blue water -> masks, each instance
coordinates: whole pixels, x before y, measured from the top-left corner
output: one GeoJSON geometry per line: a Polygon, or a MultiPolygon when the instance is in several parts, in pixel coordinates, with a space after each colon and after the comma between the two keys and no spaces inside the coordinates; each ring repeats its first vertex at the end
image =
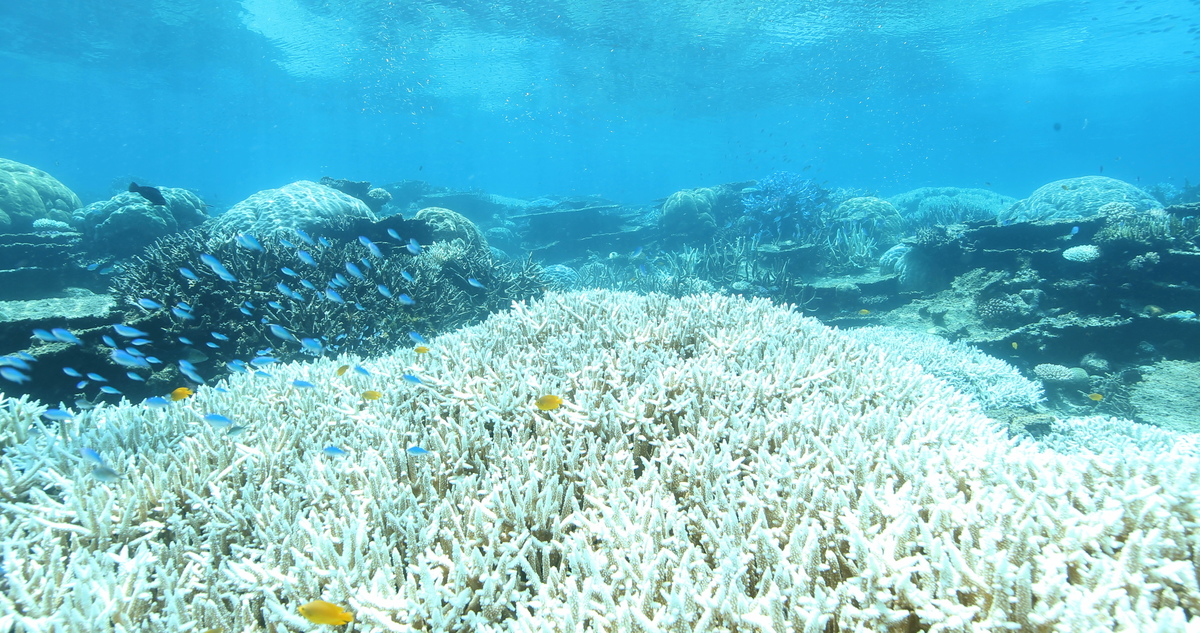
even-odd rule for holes
{"type": "Polygon", "coordinates": [[[1101,173],[1137,184],[1198,179],[1200,124],[1192,111],[1200,98],[1200,4],[1192,0],[1085,2],[713,2],[583,1],[430,2],[274,0],[125,1],[51,0],[0,3],[1,156],[43,168],[90,201],[111,196],[113,183],[132,179],[197,190],[219,209],[256,191],[322,175],[383,183],[411,179],[514,196],[598,194],[627,204],[661,198],[680,188],[759,178],[780,169],[800,171],[831,186],[860,187],[887,195],[925,185],[980,186],[1018,197],[1058,178],[1101,173]]]}

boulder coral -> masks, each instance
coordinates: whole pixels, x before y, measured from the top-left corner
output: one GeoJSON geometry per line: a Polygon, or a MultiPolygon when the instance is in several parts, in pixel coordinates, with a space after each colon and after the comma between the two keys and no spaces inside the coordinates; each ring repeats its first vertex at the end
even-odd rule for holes
{"type": "Polygon", "coordinates": [[[331,187],[305,180],[301,180],[276,189],[270,189],[257,192],[212,220],[208,226],[215,232],[246,232],[265,238],[282,231],[300,229],[311,233],[341,218],[361,218],[376,222],[378,218],[363,201],[331,187]]]}
{"type": "Polygon", "coordinates": [[[668,235],[680,238],[686,241],[697,241],[709,238],[716,229],[716,220],[713,208],[717,193],[711,188],[699,188],[678,191],[670,196],[663,204],[660,217],[660,228],[668,235]]]}
{"type": "Polygon", "coordinates": [[[34,222],[40,219],[68,222],[72,219],[72,213],[83,205],[77,195],[47,172],[19,162],[0,158],[0,233],[31,231],[34,222]]]}
{"type": "Polygon", "coordinates": [[[74,213],[74,223],[84,233],[87,250],[121,257],[135,254],[159,238],[196,227],[208,219],[204,203],[196,194],[186,189],[163,187],[159,188],[167,205],[155,205],[138,193],[122,192],[108,200],[92,203],[74,213]]]}
{"type": "Polygon", "coordinates": [[[1161,209],[1162,205],[1153,197],[1134,186],[1121,180],[1100,176],[1086,176],[1055,181],[1036,189],[1028,198],[1021,200],[999,215],[1000,224],[1015,222],[1040,221],[1060,221],[1084,219],[1099,215],[1105,205],[1114,202],[1130,203],[1138,211],[1161,209]]]}
{"type": "Polygon", "coordinates": [[[972,400],[883,348],[865,346],[785,306],[712,295],[682,297],[588,292],[551,295],[430,341],[426,355],[403,350],[370,361],[347,357],[273,366],[269,376],[240,375],[160,410],[132,404],[99,407],[50,426],[41,405],[9,398],[0,409],[0,542],[4,551],[5,590],[0,596],[0,629],[90,631],[98,622],[140,631],[310,631],[296,607],[320,598],[354,613],[354,631],[1041,631],[1190,630],[1200,609],[1193,550],[1200,536],[1200,470],[1194,453],[1165,445],[1063,455],[1028,441],[1012,441],[972,400]],[[212,413],[245,429],[236,436],[203,420],[212,413]],[[563,406],[544,412],[535,403],[545,394],[560,396],[563,406]],[[79,452],[86,446],[112,470],[99,472],[79,452]],[[365,372],[337,372],[342,364],[361,364],[365,372]]]}

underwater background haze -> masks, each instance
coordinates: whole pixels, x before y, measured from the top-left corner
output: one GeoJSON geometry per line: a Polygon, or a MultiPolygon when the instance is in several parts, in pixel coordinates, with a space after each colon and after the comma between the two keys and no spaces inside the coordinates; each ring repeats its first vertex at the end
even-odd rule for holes
{"type": "Polygon", "coordinates": [[[1100,173],[1132,183],[1172,182],[1179,186],[1200,167],[1200,125],[1193,110],[1200,94],[1200,5],[1195,0],[915,2],[556,1],[432,2],[269,0],[150,0],[113,3],[50,0],[0,5],[0,77],[8,96],[0,102],[0,155],[49,170],[88,201],[111,196],[111,182],[133,176],[158,184],[191,187],[222,208],[266,187],[324,175],[382,182],[417,178],[441,186],[518,196],[598,194],[627,203],[661,198],[680,188],[752,179],[786,168],[823,182],[893,193],[925,185],[987,187],[1018,197],[1053,179],[1100,173]]]}

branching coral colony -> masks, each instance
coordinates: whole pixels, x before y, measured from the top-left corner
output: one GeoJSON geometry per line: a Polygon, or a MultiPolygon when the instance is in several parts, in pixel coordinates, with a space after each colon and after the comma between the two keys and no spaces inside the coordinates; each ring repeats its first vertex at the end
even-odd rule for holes
{"type": "Polygon", "coordinates": [[[1164,431],[1142,431],[1106,445],[1087,429],[1059,428],[1064,454],[1010,439],[973,401],[886,348],[871,347],[771,302],[707,295],[679,298],[594,291],[547,296],[428,342],[428,354],[401,350],[369,361],[350,357],[275,365],[269,377],[240,375],[168,407],[102,406],[50,424],[44,406],[7,398],[0,410],[0,492],[4,590],[0,597],[0,630],[75,632],[95,629],[273,631],[311,629],[298,609],[320,600],[345,609],[357,631],[613,630],[618,631],[808,631],[1189,630],[1200,604],[1192,547],[1200,538],[1200,484],[1195,447],[1164,431]],[[204,420],[215,413],[246,427],[236,436],[204,420]],[[548,393],[563,401],[551,410],[537,404],[548,393]],[[360,363],[364,371],[337,372],[339,365],[360,363]],[[94,476],[97,458],[113,472],[94,476]]]}

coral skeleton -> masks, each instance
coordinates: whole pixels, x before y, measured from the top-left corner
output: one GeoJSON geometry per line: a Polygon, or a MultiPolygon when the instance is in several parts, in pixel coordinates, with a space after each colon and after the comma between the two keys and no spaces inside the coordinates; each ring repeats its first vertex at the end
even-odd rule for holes
{"type": "Polygon", "coordinates": [[[312,631],[296,607],[322,599],[354,612],[353,631],[1175,631],[1196,629],[1200,603],[1195,563],[1200,487],[1195,452],[1163,446],[1065,454],[1005,434],[971,399],[884,348],[862,344],[783,305],[711,294],[679,298],[589,291],[553,294],[430,341],[427,355],[404,350],[368,361],[346,357],[274,366],[270,377],[239,374],[162,410],[126,403],[77,412],[69,421],[43,421],[44,405],[10,397],[0,409],[0,551],[4,569],[0,631],[312,631]],[[99,481],[79,450],[94,449],[120,477],[99,481]],[[214,412],[246,428],[236,437],[203,421],[214,412]],[[541,412],[534,402],[545,393],[563,398],[560,408],[541,412]],[[370,374],[336,371],[340,365],[360,363],[370,374]],[[379,390],[382,398],[364,401],[364,390],[379,390]]]}

